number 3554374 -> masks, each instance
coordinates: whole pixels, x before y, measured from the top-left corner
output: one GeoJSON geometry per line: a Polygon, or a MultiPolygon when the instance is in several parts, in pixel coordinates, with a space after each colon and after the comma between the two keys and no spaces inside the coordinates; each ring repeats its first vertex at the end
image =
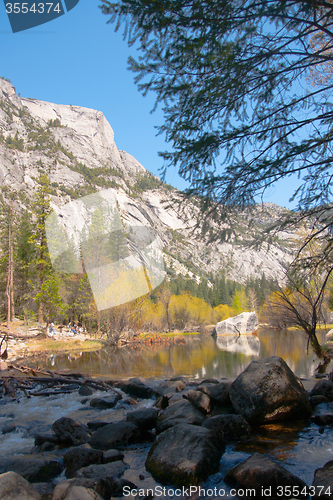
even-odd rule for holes
{"type": "Polygon", "coordinates": [[[12,13],[17,14],[21,13],[25,14],[30,13],[41,14],[45,13],[48,14],[51,12],[61,13],[61,8],[59,3],[34,3],[30,6],[25,2],[17,2],[15,3],[6,3],[6,11],[8,15],[12,13]]]}

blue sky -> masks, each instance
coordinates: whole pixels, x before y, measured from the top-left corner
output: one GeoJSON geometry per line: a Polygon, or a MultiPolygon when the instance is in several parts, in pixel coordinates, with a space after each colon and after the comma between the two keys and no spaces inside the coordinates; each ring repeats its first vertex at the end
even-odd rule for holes
{"type": "MultiPolygon", "coordinates": [[[[130,153],[151,172],[159,176],[159,169],[163,163],[157,152],[167,149],[163,136],[157,136],[155,126],[163,124],[163,113],[159,110],[151,114],[154,103],[154,95],[143,97],[139,92],[134,82],[133,74],[127,70],[127,60],[129,55],[136,56],[136,49],[128,47],[122,36],[122,32],[115,33],[113,25],[107,25],[108,17],[102,14],[99,8],[100,0],[80,0],[77,6],[61,17],[41,26],[17,33],[12,33],[4,3],[0,3],[0,28],[1,62],[0,76],[8,77],[22,96],[62,104],[71,104],[96,109],[102,111],[114,130],[117,147],[130,153]]],[[[271,189],[264,201],[270,201],[283,206],[292,207],[288,201],[294,190],[295,180],[286,179],[271,189]]],[[[178,176],[175,169],[169,169],[166,181],[180,189],[185,189],[186,182],[178,176]]]]}

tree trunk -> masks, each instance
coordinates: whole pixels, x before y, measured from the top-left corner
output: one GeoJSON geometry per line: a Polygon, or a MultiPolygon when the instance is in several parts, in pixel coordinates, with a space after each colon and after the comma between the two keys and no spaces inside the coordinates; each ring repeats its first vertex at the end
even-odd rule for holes
{"type": "Polygon", "coordinates": [[[13,206],[11,206],[9,215],[8,228],[8,260],[7,283],[6,287],[7,305],[7,327],[9,328],[11,321],[13,321],[15,316],[14,301],[14,272],[13,249],[13,206]]]}
{"type": "Polygon", "coordinates": [[[307,332],[308,333],[310,342],[314,350],[314,351],[319,358],[324,360],[325,363],[330,360],[330,358],[320,344],[316,335],[315,331],[312,330],[307,332]]]}

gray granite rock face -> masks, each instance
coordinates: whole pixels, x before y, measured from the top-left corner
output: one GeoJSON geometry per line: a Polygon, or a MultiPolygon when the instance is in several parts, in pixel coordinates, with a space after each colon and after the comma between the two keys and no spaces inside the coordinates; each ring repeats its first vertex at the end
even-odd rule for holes
{"type": "Polygon", "coordinates": [[[252,334],[258,330],[259,324],[257,316],[255,312],[244,312],[240,314],[240,315],[226,319],[216,324],[213,335],[236,334],[252,334]]]}

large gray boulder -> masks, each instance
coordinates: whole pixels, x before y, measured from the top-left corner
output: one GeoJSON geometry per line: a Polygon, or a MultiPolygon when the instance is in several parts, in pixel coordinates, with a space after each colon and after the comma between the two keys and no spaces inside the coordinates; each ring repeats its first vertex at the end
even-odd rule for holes
{"type": "Polygon", "coordinates": [[[102,450],[105,450],[113,448],[117,446],[135,442],[139,438],[140,432],[138,427],[134,424],[130,422],[121,421],[119,422],[113,423],[102,427],[92,434],[89,444],[94,448],[102,450]]]}
{"type": "Polygon", "coordinates": [[[315,490],[311,498],[318,499],[322,499],[324,500],[332,498],[333,490],[333,460],[324,465],[324,467],[316,470],[313,483],[315,490]]]}
{"type": "Polygon", "coordinates": [[[319,380],[313,388],[310,394],[310,397],[319,396],[323,396],[329,401],[333,401],[333,383],[329,380],[319,380]]]}
{"type": "Polygon", "coordinates": [[[67,451],[64,457],[64,464],[66,468],[65,474],[67,478],[71,478],[75,476],[74,475],[80,468],[88,466],[92,464],[101,464],[104,460],[103,451],[91,448],[89,445],[85,444],[80,446],[71,448],[67,451]]]}
{"type": "Polygon", "coordinates": [[[40,500],[41,498],[38,492],[22,477],[18,474],[11,471],[0,475],[0,496],[1,500],[40,500]]]}
{"type": "Polygon", "coordinates": [[[302,480],[288,471],[281,465],[258,453],[254,453],[251,457],[228,472],[224,480],[226,483],[231,485],[238,489],[255,489],[255,497],[261,498],[266,496],[262,495],[262,491],[271,488],[270,493],[265,495],[272,500],[277,500],[286,497],[281,494],[281,489],[287,486],[291,487],[296,486],[300,491],[307,486],[302,480]]]}
{"type": "Polygon", "coordinates": [[[126,421],[134,424],[142,431],[147,431],[155,428],[159,411],[157,408],[150,407],[152,408],[141,408],[128,413],[126,417],[126,421]]]}
{"type": "Polygon", "coordinates": [[[224,405],[228,403],[230,404],[229,393],[231,382],[227,382],[213,383],[207,383],[201,382],[197,387],[197,389],[207,395],[215,404],[220,405],[224,405]]]}
{"type": "Polygon", "coordinates": [[[249,438],[251,431],[251,427],[241,415],[228,414],[226,415],[217,415],[209,418],[203,422],[202,426],[206,428],[214,431],[222,436],[226,442],[233,441],[238,441],[243,440],[249,438]]]}
{"type": "Polygon", "coordinates": [[[193,406],[188,400],[182,398],[182,399],[176,402],[164,410],[157,420],[157,424],[156,428],[159,433],[164,431],[170,427],[180,424],[191,424],[200,426],[205,419],[205,417],[201,411],[193,406]]]}
{"type": "Polygon", "coordinates": [[[249,424],[262,424],[270,422],[307,417],[311,414],[311,408],[306,391],[301,383],[295,376],[283,359],[276,356],[251,362],[249,366],[240,374],[232,384],[229,391],[229,396],[232,404],[237,413],[242,415],[249,424]]]}
{"type": "Polygon", "coordinates": [[[69,417],[61,417],[52,424],[52,429],[55,434],[62,442],[66,442],[75,446],[86,443],[90,437],[89,429],[84,425],[77,421],[69,417]]]}
{"type": "Polygon", "coordinates": [[[316,406],[315,410],[311,416],[311,420],[316,424],[320,426],[324,426],[329,425],[333,423],[333,404],[332,402],[330,403],[322,403],[316,406]]]}
{"type": "Polygon", "coordinates": [[[212,335],[237,334],[252,334],[258,330],[259,324],[257,316],[255,312],[244,312],[239,315],[234,317],[229,318],[218,323],[216,325],[212,335]]]}
{"type": "Polygon", "coordinates": [[[188,424],[180,424],[170,428],[158,436],[154,442],[146,460],[146,467],[156,480],[164,484],[171,484],[177,486],[195,485],[203,481],[210,475],[218,471],[220,459],[224,451],[224,445],[222,441],[216,438],[215,434],[204,428],[188,424]]]}
{"type": "Polygon", "coordinates": [[[2,460],[0,467],[0,472],[3,473],[11,471],[15,472],[31,483],[39,482],[46,482],[51,480],[58,476],[62,471],[63,468],[60,460],[56,457],[52,455],[51,456],[45,455],[32,454],[30,455],[19,456],[8,459],[2,460]]]}
{"type": "Polygon", "coordinates": [[[154,390],[157,385],[153,382],[143,378],[144,377],[135,377],[128,380],[124,382],[120,382],[116,385],[124,392],[134,397],[141,398],[151,398],[154,394],[154,390]]]}

